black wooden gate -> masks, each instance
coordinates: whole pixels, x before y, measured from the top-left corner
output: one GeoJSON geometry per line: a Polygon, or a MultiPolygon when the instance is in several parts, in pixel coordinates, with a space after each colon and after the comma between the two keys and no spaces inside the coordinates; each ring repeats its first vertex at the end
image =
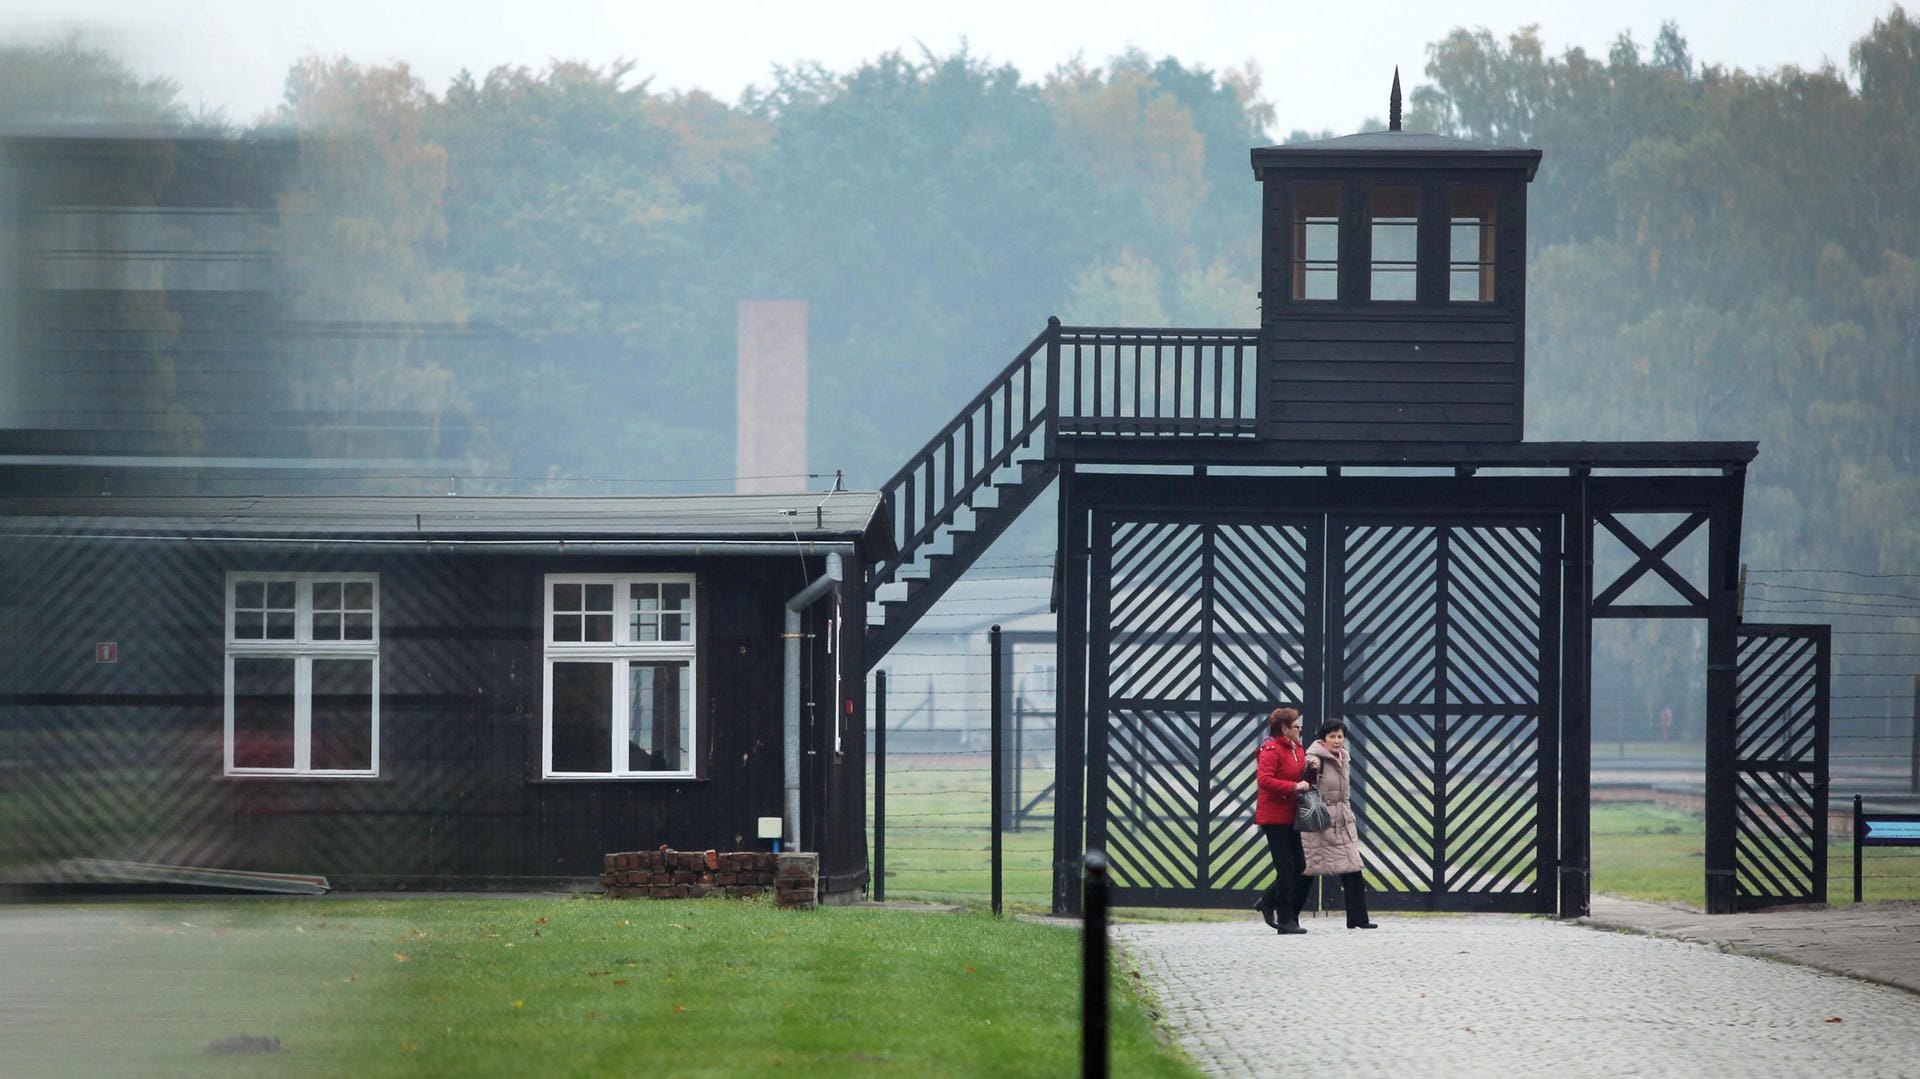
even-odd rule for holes
{"type": "Polygon", "coordinates": [[[1737,910],[1827,901],[1829,675],[1831,660],[1830,627],[1823,625],[1742,625],[1737,626],[1738,662],[1734,708],[1734,899],[1737,910]]]}
{"type": "Polygon", "coordinates": [[[1088,842],[1106,849],[1117,903],[1140,905],[1229,905],[1238,903],[1267,873],[1264,845],[1252,821],[1254,790],[1252,763],[1269,709],[1286,702],[1302,707],[1319,689],[1322,529],[1319,517],[1197,522],[1146,517],[1098,520],[1093,594],[1094,680],[1090,687],[1088,842]]]}
{"type": "Polygon", "coordinates": [[[1271,872],[1254,817],[1253,758],[1268,710],[1282,703],[1349,719],[1358,759],[1355,797],[1380,908],[1553,911],[1558,675],[1558,518],[1446,520],[1329,514],[1207,516],[1096,512],[1092,522],[1087,837],[1108,854],[1115,903],[1138,905],[1238,906],[1271,872]]]}
{"type": "Polygon", "coordinates": [[[1410,522],[1385,518],[1335,518],[1331,522],[1329,639],[1334,642],[1326,711],[1347,717],[1356,758],[1355,804],[1368,857],[1368,886],[1382,909],[1471,909],[1546,913],[1554,910],[1554,864],[1558,762],[1559,521],[1410,522]]]}

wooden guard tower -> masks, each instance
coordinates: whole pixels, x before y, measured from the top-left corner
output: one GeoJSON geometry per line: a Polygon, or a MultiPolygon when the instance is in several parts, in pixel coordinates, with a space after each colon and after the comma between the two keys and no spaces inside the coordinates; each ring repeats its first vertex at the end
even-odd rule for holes
{"type": "Polygon", "coordinates": [[[1537,172],[1541,151],[1487,146],[1400,130],[1397,108],[1387,131],[1252,151],[1253,170],[1263,189],[1261,364],[1262,437],[1271,440],[1391,443],[1519,443],[1524,433],[1525,188],[1537,172]]]}
{"type": "Polygon", "coordinates": [[[1507,910],[1578,916],[1589,910],[1590,639],[1596,618],[1697,618],[1707,623],[1706,897],[1711,911],[1825,899],[1826,637],[1797,628],[1744,625],[1737,614],[1740,518],[1752,442],[1529,442],[1524,439],[1525,196],[1541,152],[1400,131],[1397,74],[1388,131],[1251,151],[1263,195],[1262,298],[1258,330],[1048,326],[882,488],[900,553],[869,573],[868,661],[872,666],[1040,493],[1057,482],[1059,669],[1054,908],[1077,910],[1081,851],[1104,848],[1119,904],[1243,907],[1270,872],[1253,816],[1252,758],[1272,706],[1349,721],[1372,904],[1379,909],[1507,910]],[[1670,557],[1696,534],[1707,544],[1705,578],[1670,557]],[[1604,543],[1631,565],[1612,579],[1595,580],[1595,549],[1604,543]]]}

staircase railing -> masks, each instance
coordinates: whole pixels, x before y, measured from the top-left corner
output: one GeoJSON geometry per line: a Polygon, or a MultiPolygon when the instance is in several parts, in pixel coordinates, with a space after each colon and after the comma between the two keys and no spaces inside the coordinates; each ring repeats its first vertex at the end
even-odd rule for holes
{"type": "Polygon", "coordinates": [[[1057,332],[1061,379],[1057,415],[1060,434],[1171,437],[1257,437],[1258,384],[1255,376],[1259,336],[1258,329],[1148,329],[1059,327],[1057,332]]]}
{"type": "Polygon", "coordinates": [[[1044,431],[1052,413],[1049,402],[1053,396],[1044,369],[1036,373],[1036,362],[1058,328],[1057,320],[1052,322],[881,488],[882,500],[891,513],[898,554],[875,565],[868,574],[868,594],[894,578],[941,529],[952,525],[957,510],[970,505],[971,495],[988,485],[995,472],[1011,463],[1014,453],[1044,431]]]}
{"type": "MultiPolygon", "coordinates": [[[[1033,460],[1052,462],[1060,435],[1136,438],[1253,438],[1258,436],[1257,329],[1135,329],[1062,326],[1057,317],[880,488],[891,518],[897,553],[873,566],[866,579],[870,600],[944,532],[956,528],[956,517],[1025,448],[1033,460]]],[[[1033,473],[1035,484],[1051,481],[1049,472],[1033,473]]],[[[935,583],[941,593],[951,580],[935,583]]],[[[957,578],[964,565],[950,571],[957,578]]]]}

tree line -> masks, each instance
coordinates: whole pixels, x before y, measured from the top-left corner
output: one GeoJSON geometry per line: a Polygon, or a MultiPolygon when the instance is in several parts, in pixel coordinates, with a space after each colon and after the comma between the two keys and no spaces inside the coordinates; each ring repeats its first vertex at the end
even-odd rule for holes
{"type": "MultiPolygon", "coordinates": [[[[1072,324],[1255,325],[1260,199],[1246,150],[1276,140],[1285,102],[1266,99],[1257,69],[1221,72],[1136,52],[1096,65],[1072,62],[1036,78],[968,53],[886,54],[847,71],[786,67],[735,103],[695,91],[658,92],[633,64],[506,67],[430,89],[404,66],[310,57],[293,67],[278,114],[243,129],[185,109],[168,82],[135,78],[111,55],[71,42],[0,50],[12,119],[154,121],[241,138],[279,133],[298,139],[298,163],[283,199],[292,304],[300,318],[415,327],[296,363],[289,392],[298,402],[408,411],[463,433],[472,489],[657,491],[731,486],[735,301],[757,297],[806,299],[811,311],[810,469],[876,486],[1055,313],[1072,324]]],[[[1853,42],[1845,67],[1745,71],[1698,64],[1675,23],[1645,46],[1622,34],[1604,54],[1547,51],[1537,30],[1458,30],[1431,46],[1406,127],[1545,151],[1529,200],[1528,439],[1758,439],[1746,510],[1746,559],[1758,565],[1900,573],[1920,565],[1920,24],[1896,5],[1853,42]]]]}

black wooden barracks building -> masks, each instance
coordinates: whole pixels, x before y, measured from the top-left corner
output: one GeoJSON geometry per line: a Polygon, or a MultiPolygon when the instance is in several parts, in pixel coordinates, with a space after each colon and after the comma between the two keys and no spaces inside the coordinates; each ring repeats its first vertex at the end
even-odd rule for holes
{"type": "Polygon", "coordinates": [[[178,867],[324,876],[334,888],[532,887],[595,876],[605,852],[657,846],[766,850],[775,840],[820,853],[823,891],[856,894],[866,881],[863,742],[861,570],[891,547],[875,493],[820,493],[639,498],[157,497],[0,500],[0,797],[6,804],[0,871],[13,882],[164,879],[207,883],[178,867]]]}

